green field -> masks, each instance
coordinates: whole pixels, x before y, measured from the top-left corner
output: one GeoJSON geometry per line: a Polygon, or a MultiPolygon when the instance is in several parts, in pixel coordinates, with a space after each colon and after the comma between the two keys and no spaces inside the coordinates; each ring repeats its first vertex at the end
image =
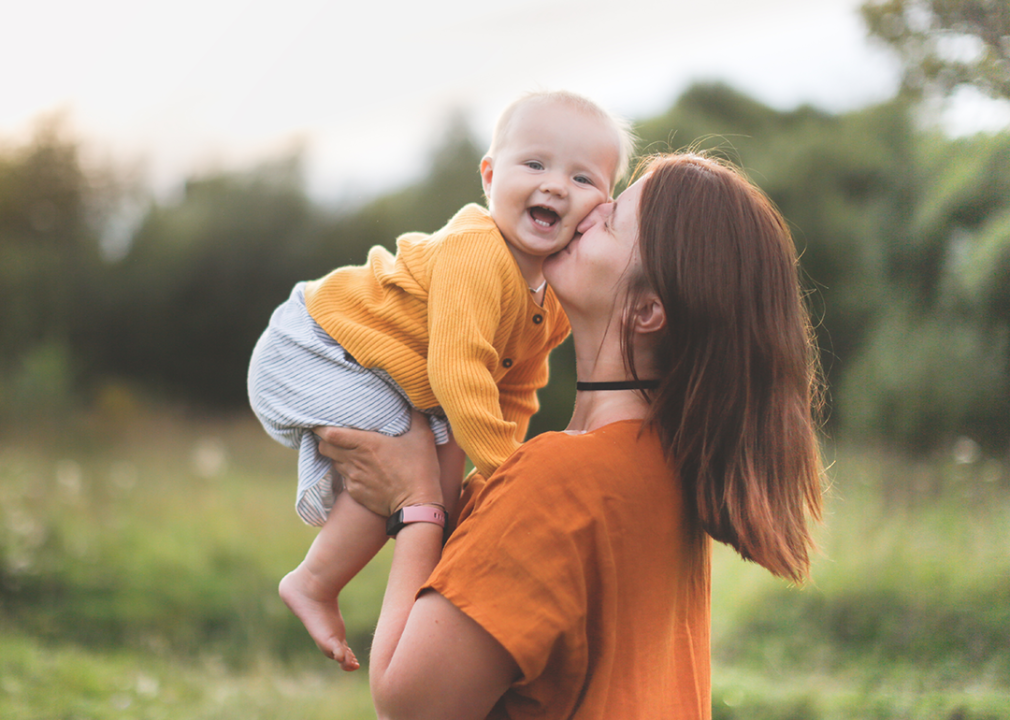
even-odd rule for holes
{"type": "MultiPolygon", "coordinates": [[[[102,415],[79,418],[60,426],[5,430],[0,445],[0,715],[7,720],[296,718],[342,720],[372,717],[365,671],[345,675],[321,655],[275,594],[276,582],[299,561],[313,535],[292,512],[294,454],[270,442],[251,419],[196,419],[165,411],[151,416],[113,401],[102,415]]],[[[991,720],[1010,718],[1010,474],[1005,464],[986,458],[958,464],[948,456],[916,461],[879,451],[838,446],[829,449],[831,487],[812,583],[803,589],[792,588],[718,547],[713,572],[713,707],[716,720],[912,719],[991,720]]],[[[348,588],[341,600],[354,648],[364,655],[382,593],[388,556],[382,555],[348,588]]]]}

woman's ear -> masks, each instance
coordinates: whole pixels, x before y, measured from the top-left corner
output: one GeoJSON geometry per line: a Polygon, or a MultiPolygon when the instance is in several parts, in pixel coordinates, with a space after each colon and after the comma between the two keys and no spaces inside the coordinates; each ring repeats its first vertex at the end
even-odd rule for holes
{"type": "Polygon", "coordinates": [[[493,159],[489,156],[484,156],[481,161],[480,166],[480,172],[482,181],[483,189],[485,196],[489,196],[493,173],[493,159]]]}
{"type": "Polygon", "coordinates": [[[666,325],[665,311],[658,297],[652,293],[647,293],[637,303],[634,314],[635,331],[641,333],[653,333],[662,330],[666,325]]]}

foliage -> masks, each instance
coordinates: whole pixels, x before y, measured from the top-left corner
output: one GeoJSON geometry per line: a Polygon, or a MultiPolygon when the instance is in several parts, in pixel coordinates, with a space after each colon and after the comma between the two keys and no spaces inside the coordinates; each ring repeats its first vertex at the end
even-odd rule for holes
{"type": "Polygon", "coordinates": [[[840,368],[834,359],[847,360],[864,341],[869,321],[887,299],[889,257],[901,240],[896,227],[910,205],[910,123],[901,104],[892,103],[843,116],[832,116],[805,106],[784,114],[767,108],[726,86],[696,86],[685,93],[667,114],[641,126],[640,134],[651,145],[662,149],[670,128],[677,129],[672,147],[696,146],[722,155],[741,166],[778,206],[793,228],[814,312],[822,322],[820,340],[830,381],[836,381],[840,368]]]}
{"type": "Polygon", "coordinates": [[[45,412],[69,401],[77,374],[85,371],[86,354],[80,348],[101,283],[103,268],[100,244],[101,229],[116,198],[126,194],[130,180],[105,167],[86,166],[78,143],[69,137],[60,116],[41,119],[31,142],[22,147],[0,149],[0,406],[17,401],[21,412],[30,418],[36,410],[45,412]]]}
{"type": "Polygon", "coordinates": [[[775,112],[723,85],[699,85],[688,90],[666,114],[639,125],[647,149],[701,147],[740,164],[777,204],[793,228],[812,309],[819,322],[818,337],[834,403],[832,427],[854,436],[883,438],[913,448],[933,447],[966,433],[998,452],[1010,439],[1010,350],[1007,346],[1007,271],[1010,266],[1010,137],[1002,135],[951,140],[913,128],[908,107],[901,99],[842,115],[830,115],[805,106],[789,112],[775,112]]]}
{"type": "Polygon", "coordinates": [[[820,554],[815,558],[810,585],[801,589],[784,587],[756,566],[740,562],[727,548],[716,547],[713,580],[713,718],[966,718],[1002,719],[1010,710],[1010,643],[1006,631],[1010,618],[1010,559],[1004,551],[1010,536],[1010,474],[1001,462],[962,455],[907,456],[845,445],[836,451],[820,554]]]}
{"type": "Polygon", "coordinates": [[[290,292],[310,264],[317,273],[320,267],[310,260],[321,242],[319,214],[304,195],[298,158],[287,158],[243,173],[225,174],[188,181],[181,200],[168,206],[153,205],[136,233],[130,251],[123,260],[107,268],[110,289],[99,308],[105,320],[96,330],[92,354],[102,372],[141,380],[165,392],[193,395],[211,403],[236,402],[244,396],[243,365],[275,306],[290,292]]]}
{"type": "Polygon", "coordinates": [[[321,670],[295,670],[263,656],[248,670],[236,671],[225,666],[212,653],[192,661],[120,649],[100,651],[66,644],[50,645],[19,633],[0,630],[0,714],[7,720],[51,720],[58,718],[85,720],[269,720],[294,716],[306,720],[366,720],[374,717],[367,684],[360,679],[336,676],[321,670]]]}
{"type": "Polygon", "coordinates": [[[369,246],[392,246],[396,236],[407,229],[435,230],[455,212],[468,188],[472,200],[480,199],[478,177],[460,172],[464,162],[476,163],[474,149],[465,136],[450,138],[434,158],[429,181],[375,201],[353,213],[330,214],[311,204],[304,192],[299,158],[288,158],[241,173],[226,173],[187,182],[183,197],[174,204],[153,207],[136,233],[130,254],[110,270],[110,285],[121,292],[108,294],[102,309],[106,314],[105,335],[93,348],[107,372],[140,379],[168,392],[198,397],[204,402],[232,405],[245,402],[245,377],[249,354],[275,307],[288,296],[295,282],[319,277],[338,265],[363,263],[369,246]]]}
{"type": "Polygon", "coordinates": [[[860,9],[871,35],[897,50],[904,67],[904,88],[916,95],[935,93],[947,95],[960,86],[969,85],[994,98],[1010,99],[1010,6],[1003,0],[867,0],[860,9]]]}
{"type": "MultiPolygon", "coordinates": [[[[56,125],[42,125],[35,139],[24,147],[0,150],[0,423],[19,424],[56,409],[101,402],[105,386],[126,383],[205,407],[243,407],[248,354],[271,314],[297,281],[315,278],[340,265],[362,263],[371,245],[390,246],[406,230],[434,231],[465,203],[482,200],[478,168],[481,153],[462,120],[456,120],[433,153],[428,176],[359,207],[327,209],[307,198],[299,156],[286,157],[243,171],[222,172],[190,179],[176,198],[139,205],[127,175],[84,164],[85,149],[56,125]],[[117,254],[103,253],[116,206],[144,207],[135,230],[117,254]]],[[[932,447],[969,434],[993,452],[1010,442],[1010,358],[1006,340],[1010,324],[1010,135],[985,135],[954,140],[916,128],[904,97],[842,115],[805,107],[779,112],[720,84],[689,88],[666,112],[637,124],[646,151],[693,147],[721,154],[738,163],[774,199],[793,229],[833,402],[830,431],[883,437],[910,447],[932,447]],[[949,330],[956,337],[957,361],[941,339],[949,330]]],[[[573,376],[571,347],[565,346],[554,355],[552,384],[541,393],[542,412],[534,419],[533,432],[563,427],[571,407],[573,376]]]]}
{"type": "MultiPolygon", "coordinates": [[[[235,667],[246,667],[260,653],[287,660],[310,655],[306,634],[277,597],[276,582],[301,559],[314,533],[293,516],[293,488],[286,481],[292,473],[294,457],[267,439],[253,419],[247,417],[226,436],[193,419],[148,416],[130,411],[116,419],[89,417],[90,431],[72,444],[62,444],[55,462],[41,449],[31,454],[17,448],[33,447],[26,437],[4,447],[0,462],[0,492],[5,522],[0,531],[0,615],[20,629],[49,642],[71,642],[99,648],[115,647],[196,657],[211,652],[235,667]],[[107,443],[113,437],[112,446],[96,457],[89,448],[107,443]],[[257,535],[255,527],[271,528],[269,533],[257,535]]],[[[365,648],[377,615],[384,569],[379,561],[350,588],[342,606],[355,647],[365,648]]]]}
{"type": "MultiPolygon", "coordinates": [[[[0,717],[22,720],[65,718],[370,718],[366,670],[345,675],[323,656],[276,595],[276,581],[301,559],[313,535],[293,514],[293,452],[267,439],[250,417],[211,420],[177,412],[147,414],[136,408],[65,424],[57,452],[45,439],[50,433],[4,436],[0,453],[0,717]]],[[[1002,463],[973,456],[912,458],[862,448],[841,448],[836,452],[827,519],[808,587],[793,589],[719,545],[713,561],[713,717],[788,720],[959,718],[994,720],[1010,713],[1010,644],[1005,631],[1010,618],[1010,475],[1002,463]]],[[[383,592],[389,556],[382,556],[343,593],[342,602],[353,645],[364,657],[383,592]]]]}
{"type": "Polygon", "coordinates": [[[873,317],[869,340],[854,357],[838,392],[846,402],[840,409],[847,428],[862,437],[882,436],[920,449],[951,441],[957,434],[968,434],[994,452],[1005,447],[1010,434],[1010,311],[1006,283],[1010,262],[1010,136],[970,138],[924,146],[914,160],[920,171],[916,192],[919,198],[907,222],[907,240],[895,255],[890,275],[896,280],[891,302],[873,317]]]}
{"type": "Polygon", "coordinates": [[[851,434],[866,438],[885,437],[906,446],[924,448],[955,440],[953,434],[959,432],[980,442],[989,450],[998,452],[1006,438],[1006,421],[1010,391],[1007,381],[1008,333],[1004,330],[994,333],[970,320],[923,315],[903,305],[893,305],[876,320],[870,341],[851,365],[838,391],[846,401],[840,410],[844,424],[851,434]]]}

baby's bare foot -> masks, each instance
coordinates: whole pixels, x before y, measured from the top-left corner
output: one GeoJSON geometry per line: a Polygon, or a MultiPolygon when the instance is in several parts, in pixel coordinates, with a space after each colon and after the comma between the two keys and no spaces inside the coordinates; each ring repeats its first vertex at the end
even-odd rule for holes
{"type": "Polygon", "coordinates": [[[285,576],[281,581],[278,589],[281,598],[293,613],[300,619],[312,638],[323,653],[338,662],[345,671],[357,670],[360,666],[355,656],[346,643],[346,632],[335,594],[331,596],[308,571],[300,566],[285,576]]]}

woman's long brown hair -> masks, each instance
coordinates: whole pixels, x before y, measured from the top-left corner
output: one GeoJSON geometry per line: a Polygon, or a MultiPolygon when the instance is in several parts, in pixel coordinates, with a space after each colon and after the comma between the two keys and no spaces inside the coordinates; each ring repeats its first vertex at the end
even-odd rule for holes
{"type": "MultiPolygon", "coordinates": [[[[767,197],[728,164],[694,153],[655,157],[649,162],[639,210],[639,242],[642,276],[630,282],[628,308],[643,290],[658,294],[668,322],[654,355],[662,383],[651,397],[650,422],[656,427],[670,461],[682,476],[688,506],[704,531],[775,574],[800,583],[808,574],[811,543],[807,520],[821,518],[822,470],[817,438],[820,377],[810,321],[800,289],[796,251],[786,223],[767,197]]],[[[630,327],[626,327],[623,346],[628,367],[635,368],[630,327]]]]}

